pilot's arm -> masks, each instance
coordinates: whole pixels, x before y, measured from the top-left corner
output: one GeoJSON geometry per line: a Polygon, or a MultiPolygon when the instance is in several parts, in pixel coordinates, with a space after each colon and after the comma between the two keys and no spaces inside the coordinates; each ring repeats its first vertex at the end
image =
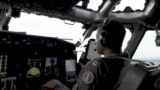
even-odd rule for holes
{"type": "MultiPolygon", "coordinates": [[[[94,60],[93,60],[87,63],[86,66],[84,66],[79,75],[76,83],[73,87],[72,90],[104,90],[101,88],[104,88],[103,84],[104,84],[105,79],[107,75],[104,74],[104,71],[106,74],[106,71],[101,69],[103,68],[103,69],[105,68],[101,66],[103,66],[102,63],[98,62],[101,60],[96,59],[94,60]]],[[[45,87],[49,88],[45,90],[71,90],[68,88],[60,82],[57,80],[51,80],[45,84],[44,87],[45,87]]]]}
{"type": "Polygon", "coordinates": [[[44,84],[42,88],[44,89],[42,90],[71,90],[69,88],[64,85],[58,80],[55,80],[53,79],[44,84]]]}
{"type": "Polygon", "coordinates": [[[100,58],[98,58],[93,60],[92,60],[87,63],[81,71],[78,77],[77,82],[72,89],[73,90],[104,90],[104,88],[103,84],[105,84],[106,77],[107,75],[105,74],[108,74],[104,65],[101,61],[100,58]]]}

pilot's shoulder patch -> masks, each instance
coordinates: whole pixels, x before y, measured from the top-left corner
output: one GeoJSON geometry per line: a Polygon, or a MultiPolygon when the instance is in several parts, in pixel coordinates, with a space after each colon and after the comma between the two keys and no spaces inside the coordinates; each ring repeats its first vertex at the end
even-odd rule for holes
{"type": "Polygon", "coordinates": [[[98,61],[93,61],[92,64],[93,66],[97,67],[98,65],[98,61]]]}
{"type": "Polygon", "coordinates": [[[86,73],[85,71],[82,77],[84,83],[87,84],[91,84],[94,80],[94,76],[92,72],[88,71],[86,73]]]}

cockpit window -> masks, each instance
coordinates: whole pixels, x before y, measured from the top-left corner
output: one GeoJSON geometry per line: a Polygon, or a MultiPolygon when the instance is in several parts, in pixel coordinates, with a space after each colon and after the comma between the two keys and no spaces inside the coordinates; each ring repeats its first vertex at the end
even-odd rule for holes
{"type": "Polygon", "coordinates": [[[159,63],[160,61],[160,47],[157,47],[155,42],[156,36],[156,35],[155,31],[147,31],[143,39],[142,40],[142,41],[136,51],[134,56],[132,57],[135,59],[151,61],[157,63],[159,63]]]}
{"type": "Polygon", "coordinates": [[[95,11],[97,11],[99,7],[102,3],[102,2],[106,0],[84,0],[80,1],[77,5],[78,6],[84,6],[82,5],[86,2],[87,3],[88,1],[87,9],[91,9],[95,11]]]}
{"type": "Polygon", "coordinates": [[[112,11],[122,11],[128,6],[129,6],[134,10],[143,10],[144,9],[146,0],[121,0],[120,4],[116,6],[114,10],[112,11]]]}
{"type": "MultiPolygon", "coordinates": [[[[65,24],[63,20],[58,19],[54,18],[50,18],[46,16],[42,16],[33,14],[23,13],[22,11],[20,18],[12,18],[9,24],[9,30],[12,31],[26,32],[28,34],[44,36],[55,37],[61,38],[65,40],[70,42],[75,43],[80,40],[81,40],[83,36],[83,33],[85,30],[81,28],[83,24],[77,22],[72,25],[65,24]]],[[[124,10],[125,7],[128,6],[132,7],[134,10],[139,9],[143,9],[144,7],[145,0],[121,0],[121,3],[118,5],[116,7],[113,11],[124,10]]],[[[89,1],[88,4],[87,9],[91,9],[95,11],[97,11],[104,0],[81,0],[77,5],[81,6],[82,5],[82,1],[89,1]]]]}
{"type": "Polygon", "coordinates": [[[82,24],[80,23],[74,23],[74,25],[69,25],[64,23],[64,21],[59,19],[51,18],[44,16],[39,16],[34,14],[22,13],[21,12],[21,17],[19,18],[12,18],[9,24],[9,31],[24,32],[26,32],[26,34],[42,36],[53,37],[55,37],[63,39],[72,43],[76,43],[78,41],[82,38],[82,35],[84,31],[82,28],[82,24]]]}
{"type": "MultiPolygon", "coordinates": [[[[113,11],[122,11],[128,6],[129,6],[134,10],[138,10],[136,9],[141,10],[143,10],[144,9],[146,0],[121,0],[121,2],[117,5],[113,11]]],[[[83,6],[83,3],[86,2],[88,3],[87,8],[87,9],[91,9],[95,11],[97,11],[103,2],[108,1],[106,0],[84,0],[80,1],[77,5],[78,6],[83,6]]]]}

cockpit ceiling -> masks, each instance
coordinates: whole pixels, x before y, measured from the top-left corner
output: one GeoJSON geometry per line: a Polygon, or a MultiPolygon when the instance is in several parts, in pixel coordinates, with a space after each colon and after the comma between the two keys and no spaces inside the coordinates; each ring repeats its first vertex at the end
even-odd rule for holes
{"type": "MultiPolygon", "coordinates": [[[[118,20],[125,24],[130,24],[139,23],[147,27],[151,28],[155,28],[155,24],[156,25],[159,25],[159,21],[160,17],[159,18],[160,12],[160,4],[159,0],[146,0],[144,10],[140,11],[132,11],[132,9],[128,7],[128,8],[125,9],[125,11],[117,12],[110,12],[113,6],[114,7],[116,5],[119,0],[102,0],[105,2],[101,3],[105,5],[103,5],[101,10],[97,11],[90,10],[86,8],[78,7],[76,6],[78,2],[82,1],[80,0],[0,0],[0,7],[1,9],[6,8],[11,8],[17,11],[18,8],[20,12],[21,10],[22,11],[30,13],[34,13],[38,15],[42,15],[52,17],[59,18],[63,20],[65,20],[64,19],[82,23],[85,24],[92,24],[92,23],[100,20],[101,21],[106,18],[113,18],[118,20]]],[[[156,26],[157,29],[158,26],[156,26]]]]}
{"type": "Polygon", "coordinates": [[[1,5],[5,5],[14,7],[19,8],[24,8],[32,10],[32,9],[35,10],[52,10],[50,11],[54,10],[61,11],[66,11],[70,9],[80,1],[81,0],[0,0],[1,5]]]}

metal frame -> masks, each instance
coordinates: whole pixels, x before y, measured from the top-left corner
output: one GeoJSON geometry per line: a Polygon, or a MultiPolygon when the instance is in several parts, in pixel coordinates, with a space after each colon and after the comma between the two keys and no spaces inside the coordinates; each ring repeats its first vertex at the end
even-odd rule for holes
{"type": "MultiPolygon", "coordinates": [[[[139,11],[123,12],[112,12],[112,9],[121,1],[119,0],[107,0],[99,11],[94,11],[77,7],[76,6],[71,9],[70,11],[64,12],[57,11],[53,10],[49,11],[41,9],[29,8],[25,8],[21,6],[11,6],[11,5],[4,2],[6,0],[1,0],[0,3],[0,7],[3,12],[0,13],[1,14],[0,21],[0,29],[2,29],[3,25],[8,25],[9,22],[11,17],[11,13],[10,8],[17,8],[22,10],[23,12],[34,13],[38,15],[43,15],[64,20],[70,20],[75,22],[79,22],[83,24],[88,24],[91,26],[86,32],[84,35],[84,39],[87,37],[89,37],[93,31],[94,24],[95,26],[96,24],[94,23],[100,22],[107,18],[110,18],[115,19],[121,22],[127,27],[130,25],[137,24],[136,28],[133,28],[132,32],[132,37],[125,51],[126,52],[130,55],[130,58],[133,58],[132,57],[135,52],[137,48],[147,29],[148,28],[153,29],[153,30],[158,27],[155,24],[160,23],[158,22],[153,22],[155,23],[154,25],[147,22],[148,18],[150,20],[152,20],[153,17],[155,19],[153,15],[156,12],[160,12],[159,7],[160,2],[157,0],[150,0],[143,11],[139,11]],[[8,9],[7,10],[7,11],[4,10],[8,9]]],[[[159,21],[159,20],[160,19],[156,20],[159,21]]]]}
{"type": "Polygon", "coordinates": [[[137,49],[137,48],[139,45],[142,39],[143,38],[146,31],[147,30],[144,26],[140,25],[136,25],[135,28],[135,29],[132,34],[131,37],[131,39],[130,39],[128,44],[125,50],[123,51],[128,54],[129,57],[127,58],[132,58],[134,54],[137,49]]]}

